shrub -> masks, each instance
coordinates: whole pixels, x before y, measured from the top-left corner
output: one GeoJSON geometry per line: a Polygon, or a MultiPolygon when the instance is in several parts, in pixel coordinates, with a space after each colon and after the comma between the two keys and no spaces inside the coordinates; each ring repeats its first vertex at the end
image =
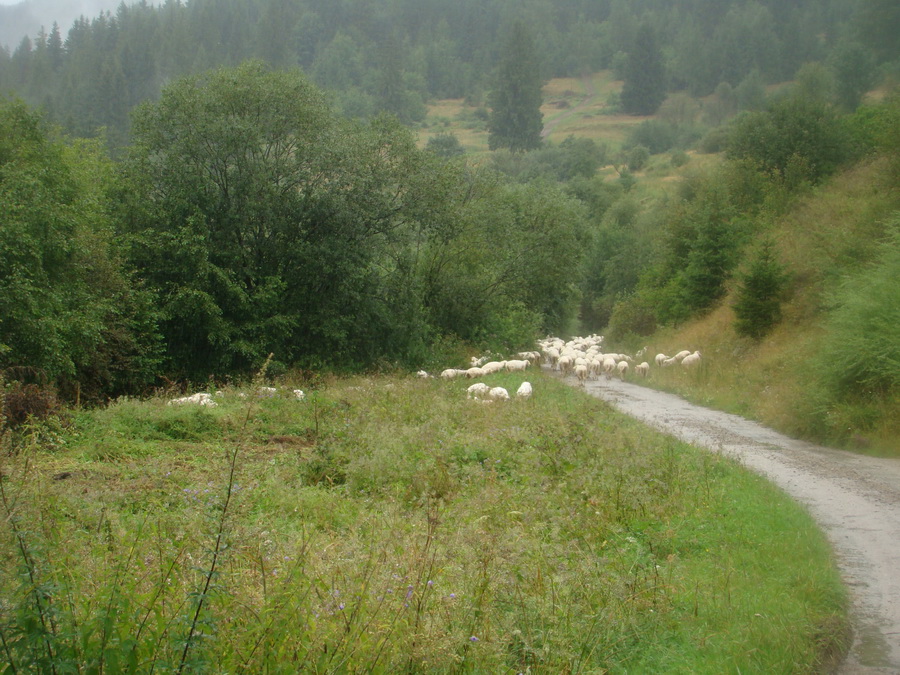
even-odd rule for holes
{"type": "Polygon", "coordinates": [[[835,296],[835,305],[828,322],[828,334],[821,352],[820,370],[824,373],[827,384],[837,400],[849,395],[900,391],[900,284],[896,283],[900,275],[900,213],[894,219],[891,234],[882,247],[877,261],[859,274],[844,281],[835,296]]]}
{"type": "Polygon", "coordinates": [[[6,423],[9,427],[15,429],[22,426],[31,420],[44,420],[59,414],[62,409],[54,391],[34,384],[23,384],[15,382],[9,385],[3,395],[2,413],[6,423]]]}

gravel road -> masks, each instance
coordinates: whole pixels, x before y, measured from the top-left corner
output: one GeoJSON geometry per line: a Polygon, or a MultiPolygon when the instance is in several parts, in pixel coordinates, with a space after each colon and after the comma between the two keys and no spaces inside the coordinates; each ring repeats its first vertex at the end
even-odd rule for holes
{"type": "Polygon", "coordinates": [[[658,429],[693,444],[733,457],[745,466],[764,475],[807,508],[829,538],[836,553],[838,564],[852,597],[853,646],[837,673],[844,675],[900,674],[900,461],[861,456],[792,439],[743,418],[688,403],[677,396],[622,381],[601,379],[584,384],[587,392],[611,403],[615,408],[658,429]]]}

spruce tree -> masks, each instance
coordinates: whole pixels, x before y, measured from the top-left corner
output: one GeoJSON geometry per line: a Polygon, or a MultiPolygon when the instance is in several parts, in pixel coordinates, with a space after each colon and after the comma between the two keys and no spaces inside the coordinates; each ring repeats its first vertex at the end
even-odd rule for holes
{"type": "Polygon", "coordinates": [[[542,100],[542,78],[532,35],[523,22],[517,21],[513,25],[503,49],[496,77],[495,86],[489,98],[491,112],[488,123],[490,149],[507,148],[515,152],[540,148],[543,125],[540,108],[542,100]]]}
{"type": "Polygon", "coordinates": [[[653,30],[648,24],[643,24],[638,30],[634,43],[625,63],[624,82],[621,97],[622,109],[629,114],[650,115],[655,113],[666,96],[666,83],[665,70],[662,53],[653,30]]]}

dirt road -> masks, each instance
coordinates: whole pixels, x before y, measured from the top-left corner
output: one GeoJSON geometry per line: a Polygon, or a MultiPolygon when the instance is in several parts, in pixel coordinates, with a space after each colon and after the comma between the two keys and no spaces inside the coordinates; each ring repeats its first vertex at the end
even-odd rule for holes
{"type": "Polygon", "coordinates": [[[833,545],[843,577],[851,592],[854,641],[848,657],[838,672],[843,675],[900,674],[900,461],[867,457],[817,446],[789,438],[743,418],[691,404],[676,396],[626,382],[602,379],[585,383],[586,391],[613,404],[616,408],[658,429],[689,442],[733,457],[749,468],[766,476],[793,498],[807,507],[833,545]]]}

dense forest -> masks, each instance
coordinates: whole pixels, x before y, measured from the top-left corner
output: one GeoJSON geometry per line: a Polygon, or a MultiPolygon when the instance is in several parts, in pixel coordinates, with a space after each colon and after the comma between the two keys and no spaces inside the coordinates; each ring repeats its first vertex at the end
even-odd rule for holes
{"type": "MultiPolygon", "coordinates": [[[[900,104],[893,93],[900,61],[897,5],[881,0],[782,3],[709,0],[691,2],[461,1],[169,0],[159,7],[139,3],[75,23],[65,36],[57,25],[0,54],[0,85],[8,94],[0,105],[0,362],[4,379],[51,385],[66,397],[97,400],[143,392],[162,383],[245,377],[273,354],[269,371],[440,366],[471,348],[505,351],[527,346],[540,334],[603,330],[623,344],[703,314],[736,290],[735,331],[759,341],[781,320],[781,305],[799,279],[780,260],[772,223],[846,167],[883,158],[885,194],[897,194],[900,104]],[[514,104],[504,86],[538,87],[551,76],[577,76],[606,68],[625,81],[609,108],[648,116],[616,150],[587,137],[543,144],[533,94],[514,104]],[[504,106],[526,121],[527,135],[476,158],[466,156],[449,134],[422,148],[413,130],[429,101],[466,97],[496,132],[504,106]],[[636,177],[651,156],[672,152],[672,167],[686,162],[688,149],[722,157],[709,171],[692,173],[665,199],[640,193],[636,177]],[[612,180],[597,171],[612,162],[618,175],[612,180]]],[[[874,264],[873,282],[893,270],[897,203],[893,197],[872,208],[874,227],[849,259],[874,264]]],[[[890,397],[900,384],[897,371],[859,363],[829,375],[834,389],[890,397]]],[[[837,306],[835,336],[864,324],[851,310],[865,283],[861,280],[815,310],[837,306]]],[[[859,312],[889,316],[893,296],[887,291],[859,312]]],[[[880,347],[888,365],[896,352],[880,347]]]]}
{"type": "Polygon", "coordinates": [[[791,80],[804,63],[828,63],[847,89],[846,100],[852,105],[855,90],[872,83],[875,65],[897,59],[900,22],[895,4],[887,0],[777,2],[773,0],[697,0],[675,3],[664,0],[534,0],[510,2],[506,0],[201,0],[168,0],[158,6],[143,2],[120,5],[116,12],[79,20],[67,30],[55,24],[33,36],[25,36],[10,54],[0,49],[0,91],[12,89],[32,105],[41,107],[68,132],[82,137],[96,135],[101,127],[113,148],[129,142],[129,111],[138,103],[159,97],[162,86],[179,77],[256,58],[276,68],[301,67],[315,83],[331,92],[337,109],[347,116],[366,119],[386,110],[409,124],[424,117],[424,103],[433,98],[467,98],[479,102],[492,87],[492,74],[499,60],[503,30],[517,20],[531,28],[542,78],[576,75],[610,68],[622,72],[635,51],[646,48],[647,30],[653,31],[669,91],[685,90],[694,96],[709,95],[722,83],[734,89],[759,77],[764,84],[791,80]]]}

